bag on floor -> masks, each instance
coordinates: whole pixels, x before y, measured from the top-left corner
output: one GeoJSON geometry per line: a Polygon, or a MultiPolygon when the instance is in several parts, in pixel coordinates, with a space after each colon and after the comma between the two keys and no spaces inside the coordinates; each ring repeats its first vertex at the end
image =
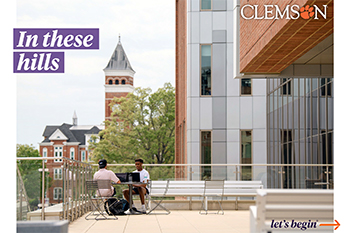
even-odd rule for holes
{"type": "MultiPolygon", "coordinates": [[[[115,198],[110,198],[104,203],[104,207],[108,215],[125,215],[124,210],[125,206],[125,202],[124,204],[123,200],[119,201],[115,198]]],[[[124,201],[128,204],[126,200],[124,200],[124,201]]]]}
{"type": "Polygon", "coordinates": [[[124,199],[123,199],[118,202],[122,203],[123,207],[122,207],[124,211],[127,211],[129,208],[129,203],[124,199]]]}

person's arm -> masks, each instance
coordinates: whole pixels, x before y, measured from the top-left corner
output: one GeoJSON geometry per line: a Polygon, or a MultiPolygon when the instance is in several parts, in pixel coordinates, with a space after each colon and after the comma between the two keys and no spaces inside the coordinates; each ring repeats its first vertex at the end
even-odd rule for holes
{"type": "Polygon", "coordinates": [[[114,182],[120,184],[118,183],[122,183],[121,182],[117,176],[115,175],[116,174],[111,171],[111,178],[110,179],[114,182]]]}

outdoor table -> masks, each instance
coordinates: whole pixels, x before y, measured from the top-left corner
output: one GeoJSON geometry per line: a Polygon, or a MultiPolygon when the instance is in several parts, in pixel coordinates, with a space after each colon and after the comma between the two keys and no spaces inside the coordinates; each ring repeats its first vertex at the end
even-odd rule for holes
{"type": "MultiPolygon", "coordinates": [[[[129,189],[129,209],[131,209],[132,205],[132,193],[133,185],[137,185],[144,184],[146,183],[138,182],[124,182],[118,183],[112,182],[112,185],[128,185],[129,189]]],[[[130,210],[130,214],[133,214],[132,210],[131,212],[130,210]]]]}

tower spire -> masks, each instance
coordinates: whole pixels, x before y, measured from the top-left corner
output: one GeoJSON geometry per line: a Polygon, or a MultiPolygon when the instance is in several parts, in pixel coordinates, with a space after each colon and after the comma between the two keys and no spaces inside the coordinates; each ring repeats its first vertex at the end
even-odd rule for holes
{"type": "Polygon", "coordinates": [[[118,43],[121,43],[121,36],[119,32],[119,38],[118,36],[119,40],[118,38],[118,43]]]}
{"type": "Polygon", "coordinates": [[[78,122],[78,118],[77,117],[76,112],[74,109],[73,120],[73,126],[77,126],[78,122]]]}

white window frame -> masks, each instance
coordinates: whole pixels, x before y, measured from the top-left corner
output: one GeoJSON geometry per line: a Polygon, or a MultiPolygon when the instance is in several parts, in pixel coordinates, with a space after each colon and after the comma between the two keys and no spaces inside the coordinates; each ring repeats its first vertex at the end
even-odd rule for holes
{"type": "Polygon", "coordinates": [[[75,157],[75,150],[72,146],[70,149],[70,159],[73,159],[74,161],[75,157]]]}
{"type": "Polygon", "coordinates": [[[53,190],[53,199],[56,200],[62,200],[62,188],[60,187],[55,187],[53,190]]]}
{"type": "MultiPolygon", "coordinates": [[[[54,146],[54,157],[58,158],[62,158],[63,156],[63,146],[54,146]]],[[[62,162],[62,159],[55,159],[54,162],[62,162]]]]}
{"type": "MultiPolygon", "coordinates": [[[[47,157],[47,153],[48,151],[46,147],[43,148],[43,153],[42,157],[45,158],[47,157]]],[[[47,162],[47,160],[44,160],[44,162],[47,162]]]]}
{"type": "Polygon", "coordinates": [[[83,150],[81,152],[81,160],[83,163],[86,159],[86,152],[87,151],[83,150]]]}
{"type": "Polygon", "coordinates": [[[54,168],[54,180],[62,180],[62,168],[54,168]]]}

